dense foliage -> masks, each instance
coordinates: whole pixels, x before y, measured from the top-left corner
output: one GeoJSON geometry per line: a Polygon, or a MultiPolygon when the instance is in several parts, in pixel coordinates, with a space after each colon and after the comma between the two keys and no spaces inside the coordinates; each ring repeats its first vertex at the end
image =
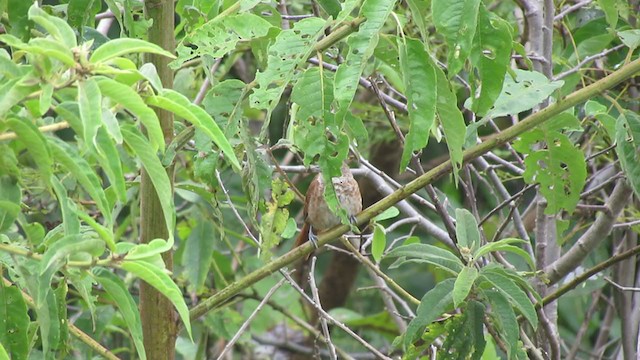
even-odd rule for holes
{"type": "Polygon", "coordinates": [[[620,0],[577,1],[383,0],[325,0],[298,2],[180,0],[176,1],[96,0],[43,1],[0,0],[0,359],[104,358],[397,358],[489,359],[636,358],[640,324],[636,204],[640,189],[640,119],[636,73],[640,72],[637,2],[620,0]],[[367,209],[352,220],[340,207],[332,186],[323,193],[330,208],[340,215],[344,224],[320,234],[316,251],[310,242],[289,252],[301,222],[308,169],[319,170],[328,185],[345,161],[352,164],[367,209]],[[309,281],[297,283],[290,276],[310,272],[309,281]],[[314,251],[307,267],[299,266],[314,251]]]}

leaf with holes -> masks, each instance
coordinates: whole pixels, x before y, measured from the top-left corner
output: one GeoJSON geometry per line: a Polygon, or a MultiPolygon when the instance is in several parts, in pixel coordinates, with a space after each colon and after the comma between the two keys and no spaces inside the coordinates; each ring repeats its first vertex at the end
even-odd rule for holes
{"type": "Polygon", "coordinates": [[[522,135],[513,145],[516,150],[527,155],[525,159],[525,171],[523,175],[524,179],[528,184],[540,183],[540,191],[549,204],[545,210],[545,214],[554,214],[561,210],[565,210],[571,213],[575,208],[579,200],[580,194],[586,181],[587,170],[583,152],[571,142],[568,136],[561,132],[561,129],[570,127],[578,121],[572,114],[565,112],[555,117],[547,123],[522,135]]]}
{"type": "Polygon", "coordinates": [[[470,54],[471,64],[479,70],[470,72],[470,84],[473,92],[471,110],[482,117],[489,110],[499,96],[503,86],[505,75],[511,59],[511,49],[512,39],[511,28],[508,22],[486,10],[485,6],[481,3],[478,20],[478,28],[473,43],[473,47],[470,54]]]}
{"type": "Polygon", "coordinates": [[[400,164],[400,172],[405,169],[413,153],[426,147],[429,137],[430,131],[434,124],[436,110],[437,78],[433,61],[425,49],[425,45],[418,40],[407,38],[403,41],[398,37],[398,44],[400,59],[400,67],[403,75],[407,99],[407,109],[409,114],[410,128],[406,136],[400,164]]]}
{"type": "Polygon", "coordinates": [[[432,11],[434,23],[438,32],[444,35],[448,46],[448,63],[449,77],[456,75],[463,67],[465,62],[469,55],[472,48],[472,43],[477,28],[480,0],[432,0],[432,11]]]}

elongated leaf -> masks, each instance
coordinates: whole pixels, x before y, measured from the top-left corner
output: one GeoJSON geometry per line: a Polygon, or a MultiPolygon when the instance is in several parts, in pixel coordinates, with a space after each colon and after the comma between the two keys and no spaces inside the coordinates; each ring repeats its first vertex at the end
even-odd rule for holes
{"type": "MultiPolygon", "coordinates": [[[[157,116],[155,113],[132,88],[116,81],[105,77],[98,77],[97,83],[103,95],[108,97],[119,104],[123,106],[141,121],[145,128],[149,137],[150,142],[154,150],[164,152],[165,146],[164,136],[157,116]]],[[[113,132],[109,131],[113,136],[113,132]]],[[[114,139],[118,140],[116,136],[114,139]]]]}
{"type": "Polygon", "coordinates": [[[35,38],[30,40],[28,50],[31,52],[36,53],[57,59],[68,67],[70,68],[75,66],[75,62],[73,54],[71,50],[67,47],[60,43],[48,38],[35,38]]]}
{"type": "Polygon", "coordinates": [[[416,316],[408,325],[404,337],[404,346],[407,347],[412,343],[414,338],[423,327],[429,324],[451,307],[452,303],[452,293],[454,286],[455,279],[446,279],[438,284],[423,296],[416,312],[416,316]]]}
{"type": "Polygon", "coordinates": [[[344,61],[339,66],[335,75],[334,91],[336,102],[338,106],[336,117],[338,125],[341,124],[357,90],[359,79],[363,71],[367,61],[372,55],[378,42],[378,34],[388,17],[395,4],[395,0],[365,0],[360,10],[359,16],[366,18],[366,21],[359,27],[358,32],[351,35],[347,40],[349,51],[344,61]]]}
{"type": "Polygon", "coordinates": [[[380,224],[375,224],[371,251],[374,259],[378,264],[381,259],[386,246],[386,236],[384,228],[380,224]]]}
{"type": "Polygon", "coordinates": [[[622,168],[636,195],[640,194],[640,157],[638,154],[638,143],[640,143],[640,118],[634,113],[630,112],[626,112],[620,115],[616,121],[615,129],[616,151],[622,168]]]}
{"type": "Polygon", "coordinates": [[[250,97],[251,106],[258,109],[265,109],[271,111],[277,104],[284,90],[289,84],[299,66],[305,63],[309,55],[313,50],[313,45],[322,32],[326,24],[325,20],[318,18],[309,18],[298,22],[291,29],[280,32],[273,43],[269,48],[267,66],[264,71],[259,71],[256,76],[257,85],[250,97]]]}
{"type": "Polygon", "coordinates": [[[6,175],[0,175],[0,232],[4,232],[12,226],[21,210],[20,206],[22,198],[22,190],[16,178],[6,175]]]}
{"type": "Polygon", "coordinates": [[[498,241],[485,244],[472,256],[476,259],[490,252],[499,251],[504,251],[511,252],[520,256],[528,263],[532,270],[536,268],[533,261],[527,252],[515,246],[510,245],[516,243],[527,243],[527,241],[521,239],[512,238],[502,239],[498,241]]]}
{"type": "Polygon", "coordinates": [[[45,299],[47,292],[54,274],[59,269],[66,263],[68,256],[82,253],[86,253],[94,257],[99,257],[105,250],[104,241],[93,237],[88,233],[83,235],[72,235],[66,236],[52,244],[45,252],[41,261],[40,274],[40,291],[38,291],[38,303],[42,303],[45,299]]]}
{"type": "Polygon", "coordinates": [[[8,286],[4,285],[3,281],[0,281],[0,320],[0,344],[2,344],[8,354],[6,359],[12,359],[19,360],[26,359],[29,352],[29,347],[27,335],[30,320],[28,315],[27,308],[20,290],[15,286],[8,286]]]}
{"type": "Polygon", "coordinates": [[[387,258],[400,257],[405,257],[412,260],[429,263],[456,275],[462,270],[464,266],[459,258],[457,257],[449,251],[429,244],[410,244],[400,246],[394,249],[386,255],[387,258]]]}
{"type": "Polygon", "coordinates": [[[119,266],[123,269],[137,276],[153,287],[167,297],[174,305],[190,337],[192,337],[189,313],[182,294],[178,287],[164,271],[164,269],[159,268],[144,261],[125,261],[119,266]]]}
{"type": "Polygon", "coordinates": [[[82,36],[82,30],[86,26],[94,28],[95,16],[101,9],[102,1],[98,0],[70,0],[67,9],[67,18],[70,25],[80,30],[82,36]]]}
{"type": "Polygon", "coordinates": [[[537,328],[538,318],[534,306],[523,290],[512,282],[509,278],[497,273],[488,271],[484,271],[479,275],[494,286],[496,290],[497,290],[508,299],[511,305],[520,311],[529,322],[534,329],[537,328]]]}
{"type": "Polygon", "coordinates": [[[203,287],[213,259],[214,243],[213,235],[215,231],[213,224],[209,221],[202,218],[192,230],[186,242],[183,254],[183,263],[185,267],[187,278],[190,284],[191,291],[197,292],[203,287]]]}
{"type": "Polygon", "coordinates": [[[410,129],[405,139],[405,143],[400,164],[400,172],[404,171],[413,153],[426,147],[431,129],[434,124],[436,110],[437,80],[435,69],[435,65],[426,51],[423,43],[418,40],[406,38],[404,44],[398,37],[398,43],[400,58],[400,68],[404,78],[407,100],[407,106],[410,122],[410,129]]]}
{"type": "Polygon", "coordinates": [[[116,247],[113,233],[110,229],[103,226],[97,222],[88,214],[84,212],[75,210],[78,217],[88,224],[100,237],[104,242],[111,252],[115,252],[116,247]]]}
{"type": "Polygon", "coordinates": [[[49,149],[45,138],[35,125],[30,121],[26,119],[21,119],[12,117],[8,119],[7,123],[11,129],[15,132],[19,139],[25,146],[33,158],[42,176],[43,180],[47,181],[51,175],[52,171],[52,162],[49,149]]]}
{"type": "Polygon", "coordinates": [[[140,359],[146,359],[146,354],[143,342],[143,335],[141,321],[137,306],[131,294],[124,283],[119,277],[108,270],[103,268],[97,267],[92,270],[93,277],[104,289],[114,301],[122,315],[128,328],[140,359]]]}
{"type": "Polygon", "coordinates": [[[175,58],[175,56],[169,52],[154,44],[143,40],[131,38],[119,38],[111,40],[97,48],[90,57],[89,61],[94,64],[108,61],[123,55],[135,53],[150,53],[162,55],[171,58],[175,58]]]}
{"type": "Polygon", "coordinates": [[[504,340],[508,348],[508,358],[512,359],[516,349],[518,346],[519,332],[519,328],[515,313],[511,305],[506,297],[501,292],[493,290],[485,290],[484,293],[491,305],[490,317],[497,323],[500,335],[504,340]]]}
{"type": "Polygon", "coordinates": [[[112,139],[107,135],[107,131],[103,128],[99,128],[96,140],[96,156],[102,168],[106,174],[119,201],[126,204],[127,199],[125,182],[120,155],[112,139]]]}
{"type": "Polygon", "coordinates": [[[173,201],[173,193],[170,181],[166,171],[156,154],[147,140],[135,126],[128,125],[121,128],[126,144],[131,147],[141,162],[145,170],[149,175],[159,199],[164,215],[165,222],[169,236],[169,238],[164,247],[165,251],[170,249],[173,244],[173,231],[175,227],[175,209],[173,201]]]}
{"type": "Polygon", "coordinates": [[[94,331],[96,327],[95,317],[96,319],[96,310],[97,296],[92,294],[94,282],[93,278],[90,276],[88,271],[84,269],[67,268],[65,272],[66,277],[70,285],[72,285],[77,291],[89,310],[91,317],[93,327],[94,331]]]}
{"type": "Polygon", "coordinates": [[[85,143],[89,144],[93,147],[96,147],[96,139],[98,130],[102,125],[101,95],[99,87],[93,78],[89,78],[78,82],[78,99],[80,118],[82,122],[84,131],[83,136],[85,143]]]}
{"type": "Polygon", "coordinates": [[[476,32],[480,0],[432,0],[432,10],[434,23],[438,32],[444,35],[448,46],[448,65],[449,77],[456,75],[463,67],[464,63],[468,57],[472,48],[472,42],[476,32]]]}
{"type": "Polygon", "coordinates": [[[52,154],[67,170],[71,174],[75,177],[95,202],[105,219],[107,223],[111,223],[112,220],[110,208],[98,177],[84,158],[80,157],[75,148],[64,142],[56,138],[50,137],[49,144],[52,154]]]}
{"type": "Polygon", "coordinates": [[[512,39],[511,28],[508,22],[494,15],[485,8],[484,4],[481,4],[479,14],[477,30],[470,56],[471,62],[478,70],[478,77],[474,71],[470,72],[471,78],[470,82],[475,96],[469,97],[472,101],[471,110],[482,116],[489,110],[501,93],[505,75],[511,59],[511,49],[512,39]],[[478,85],[476,79],[480,81],[478,85]]]}
{"type": "Polygon", "coordinates": [[[473,214],[467,210],[462,208],[455,209],[456,221],[456,236],[458,241],[458,245],[462,251],[465,247],[468,251],[466,252],[472,254],[479,245],[481,240],[476,220],[473,214]]]}
{"type": "Polygon", "coordinates": [[[63,19],[47,14],[46,12],[39,8],[37,4],[33,4],[29,10],[29,19],[33,21],[44,28],[52,37],[61,42],[68,48],[72,48],[77,46],[76,36],[72,28],[63,19]]]}
{"type": "Polygon", "coordinates": [[[22,78],[16,78],[8,81],[4,81],[4,84],[0,83],[0,119],[5,119],[10,109],[28,96],[39,89],[39,85],[26,85],[23,83],[29,75],[22,78]]]}
{"type": "MultiPolygon", "coordinates": [[[[58,204],[62,213],[64,232],[65,235],[75,235],[80,233],[80,225],[74,203],[69,198],[66,190],[56,176],[51,176],[50,181],[54,191],[58,200],[58,204]]],[[[53,232],[49,232],[50,235],[53,232]]]]}
{"type": "Polygon", "coordinates": [[[186,97],[172,90],[165,90],[162,95],[149,97],[147,101],[148,104],[170,111],[190,122],[196,127],[208,135],[211,139],[217,145],[234,168],[239,169],[241,168],[230,144],[222,131],[208,113],[198,106],[190,102],[186,97]]]}
{"type": "Polygon", "coordinates": [[[452,90],[449,82],[446,78],[442,70],[435,66],[438,81],[437,98],[437,112],[438,118],[442,126],[453,167],[453,173],[457,182],[458,174],[462,164],[462,149],[464,142],[466,127],[463,116],[458,107],[456,94],[452,90]]]}
{"type": "Polygon", "coordinates": [[[459,274],[455,281],[452,298],[453,300],[454,307],[458,307],[467,297],[474,283],[478,276],[478,271],[473,265],[465,266],[459,274]]]}

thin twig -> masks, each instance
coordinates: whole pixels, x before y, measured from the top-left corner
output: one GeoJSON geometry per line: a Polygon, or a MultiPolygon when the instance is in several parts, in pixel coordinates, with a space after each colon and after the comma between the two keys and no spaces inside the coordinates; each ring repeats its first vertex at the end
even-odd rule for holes
{"type": "Polygon", "coordinates": [[[285,283],[286,279],[283,278],[274,286],[269,290],[263,299],[258,305],[255,309],[241,326],[231,340],[227,344],[223,350],[216,359],[218,360],[223,359],[226,354],[234,345],[247,328],[250,323],[264,306],[274,293],[285,283]]]}
{"type": "MultiPolygon", "coordinates": [[[[315,274],[315,268],[317,257],[312,255],[311,265],[309,273],[309,284],[312,294],[314,300],[318,308],[322,308],[314,274],[315,274]]],[[[337,357],[335,345],[332,343],[328,326],[327,321],[325,317],[320,317],[320,322],[322,330],[324,335],[325,341],[329,349],[329,355],[332,360],[337,360],[337,357]]]]}
{"type": "Polygon", "coordinates": [[[291,277],[287,272],[282,272],[283,276],[287,279],[291,286],[293,286],[296,291],[300,293],[302,297],[318,311],[319,315],[326,318],[330,322],[345,332],[352,337],[370,351],[380,358],[386,360],[391,360],[391,358],[387,357],[374,347],[359,336],[346,326],[334,318],[315,303],[300,287],[291,277]]]}

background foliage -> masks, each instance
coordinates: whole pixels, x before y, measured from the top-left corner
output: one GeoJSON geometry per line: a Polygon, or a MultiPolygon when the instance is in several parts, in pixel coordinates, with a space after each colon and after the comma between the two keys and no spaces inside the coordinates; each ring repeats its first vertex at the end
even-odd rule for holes
{"type": "MultiPolygon", "coordinates": [[[[637,253],[640,125],[637,78],[639,37],[637,0],[562,1],[394,0],[325,0],[298,2],[178,0],[173,7],[162,1],[110,0],[28,1],[0,0],[0,325],[0,359],[105,358],[408,358],[485,359],[636,358],[639,332],[637,253]],[[342,215],[344,224],[320,235],[319,244],[326,245],[351,229],[359,232],[360,250],[343,238],[312,256],[309,287],[300,288],[289,275],[313,249],[311,243],[288,252],[302,220],[300,212],[310,164],[328,180],[339,173],[343,160],[353,163],[367,210],[357,216],[359,230],[342,215]],[[145,295],[169,300],[152,304],[145,295]]],[[[331,208],[342,214],[331,186],[324,194],[331,208]]]]}

